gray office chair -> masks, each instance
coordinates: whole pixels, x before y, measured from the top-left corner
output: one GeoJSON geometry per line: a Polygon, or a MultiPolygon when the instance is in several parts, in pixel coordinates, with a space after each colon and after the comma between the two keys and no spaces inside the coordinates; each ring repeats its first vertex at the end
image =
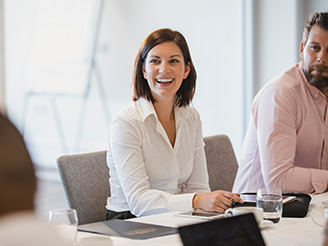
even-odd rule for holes
{"type": "Polygon", "coordinates": [[[106,155],[107,151],[98,151],[100,152],[95,152],[83,154],[69,155],[58,157],[57,162],[59,172],[66,195],[67,200],[70,208],[73,208],[77,210],[79,225],[93,222],[104,221],[106,218],[107,208],[106,210],[107,199],[110,195],[109,178],[109,169],[106,162],[106,155]]]}
{"type": "Polygon", "coordinates": [[[233,186],[234,181],[238,167],[238,165],[232,145],[228,136],[224,135],[217,135],[204,138],[205,146],[205,152],[209,177],[209,183],[211,190],[224,190],[231,191],[233,186]]]}

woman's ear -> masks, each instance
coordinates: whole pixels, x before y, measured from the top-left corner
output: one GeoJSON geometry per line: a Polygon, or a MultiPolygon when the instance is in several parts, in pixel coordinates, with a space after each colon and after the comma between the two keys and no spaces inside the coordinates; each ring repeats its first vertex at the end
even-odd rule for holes
{"type": "Polygon", "coordinates": [[[147,79],[147,73],[146,73],[144,65],[142,65],[142,71],[144,79],[148,80],[147,79]]]}
{"type": "Polygon", "coordinates": [[[184,78],[185,80],[187,78],[190,72],[190,62],[188,62],[185,67],[184,78]]]}

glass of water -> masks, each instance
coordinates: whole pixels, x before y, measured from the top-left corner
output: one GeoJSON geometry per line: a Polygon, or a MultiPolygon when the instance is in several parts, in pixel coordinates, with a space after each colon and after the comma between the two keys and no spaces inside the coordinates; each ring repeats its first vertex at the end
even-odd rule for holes
{"type": "Polygon", "coordinates": [[[50,224],[54,227],[60,237],[67,243],[72,245],[76,244],[77,238],[77,232],[78,220],[77,213],[75,209],[55,209],[49,211],[49,220],[50,224]]]}
{"type": "Polygon", "coordinates": [[[257,203],[256,201],[257,207],[264,209],[263,210],[263,219],[270,220],[275,223],[278,223],[280,220],[282,215],[283,203],[282,194],[281,189],[275,188],[262,188],[258,190],[257,195],[257,203]]]}

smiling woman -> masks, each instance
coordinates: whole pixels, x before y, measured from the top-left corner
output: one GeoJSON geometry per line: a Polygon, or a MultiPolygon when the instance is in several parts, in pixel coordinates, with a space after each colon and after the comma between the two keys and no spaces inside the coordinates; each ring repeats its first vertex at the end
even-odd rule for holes
{"type": "Polygon", "coordinates": [[[175,91],[176,95],[174,98],[179,106],[185,106],[189,104],[193,98],[195,90],[195,83],[197,78],[196,71],[192,62],[188,46],[184,37],[178,32],[174,32],[169,29],[161,29],[149,35],[146,40],[149,41],[141,46],[135,61],[135,69],[133,81],[134,91],[133,101],[136,101],[139,97],[144,97],[153,103],[155,102],[154,96],[151,92],[151,88],[154,87],[152,81],[155,82],[156,79],[160,79],[165,81],[173,78],[166,78],[167,74],[172,72],[179,77],[175,77],[175,83],[179,82],[177,90],[175,91]],[[182,80],[187,80],[182,84],[182,80]]]}
{"type": "Polygon", "coordinates": [[[151,89],[151,93],[155,101],[164,100],[168,97],[172,101],[172,105],[175,101],[176,97],[176,93],[180,87],[184,79],[186,79],[189,74],[190,70],[190,64],[184,62],[183,54],[181,52],[180,48],[173,42],[164,42],[151,49],[144,63],[143,70],[143,77],[147,80],[149,88],[151,89]]]}
{"type": "Polygon", "coordinates": [[[146,80],[151,92],[150,94],[153,98],[155,103],[153,104],[155,109],[158,114],[158,117],[173,147],[174,146],[176,131],[174,112],[172,109],[177,97],[176,96],[177,92],[181,86],[184,79],[186,79],[190,71],[190,62],[185,63],[183,56],[179,47],[173,42],[164,42],[151,49],[148,54],[143,66],[143,75],[146,80]],[[167,112],[170,112],[170,115],[160,114],[164,108],[160,109],[161,105],[169,107],[167,112]]]}
{"type": "Polygon", "coordinates": [[[234,202],[242,202],[238,194],[219,190],[210,192],[207,172],[201,121],[197,110],[189,106],[194,96],[196,83],[196,73],[186,40],[181,33],[170,29],[159,29],[150,34],[142,44],[136,57],[132,84],[134,89],[133,103],[121,110],[114,119],[110,127],[108,155],[107,161],[110,172],[111,197],[109,197],[107,205],[108,213],[107,219],[125,219],[130,217],[147,215],[173,211],[200,209],[222,213],[234,202]]]}

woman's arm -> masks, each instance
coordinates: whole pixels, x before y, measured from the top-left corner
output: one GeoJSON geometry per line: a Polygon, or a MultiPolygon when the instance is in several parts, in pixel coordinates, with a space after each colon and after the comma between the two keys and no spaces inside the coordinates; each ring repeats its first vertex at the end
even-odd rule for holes
{"type": "Polygon", "coordinates": [[[202,125],[199,114],[195,109],[193,112],[194,115],[189,120],[193,121],[189,125],[193,126],[195,132],[196,133],[192,135],[195,136],[193,149],[190,150],[191,153],[193,153],[193,166],[191,174],[189,178],[186,183],[185,191],[183,192],[190,193],[196,193],[194,192],[203,193],[210,192],[209,183],[209,179],[208,174],[205,154],[204,147],[205,145],[203,140],[202,125]]]}
{"type": "Polygon", "coordinates": [[[194,122],[192,125],[196,126],[196,136],[194,152],[194,165],[192,173],[186,185],[186,192],[197,192],[193,199],[193,209],[200,209],[208,211],[213,211],[223,213],[227,208],[231,206],[233,202],[237,202],[242,203],[242,199],[239,198],[239,194],[236,194],[222,190],[218,190],[210,192],[206,160],[204,148],[204,144],[202,130],[202,124],[198,112],[196,111],[194,122]]]}

